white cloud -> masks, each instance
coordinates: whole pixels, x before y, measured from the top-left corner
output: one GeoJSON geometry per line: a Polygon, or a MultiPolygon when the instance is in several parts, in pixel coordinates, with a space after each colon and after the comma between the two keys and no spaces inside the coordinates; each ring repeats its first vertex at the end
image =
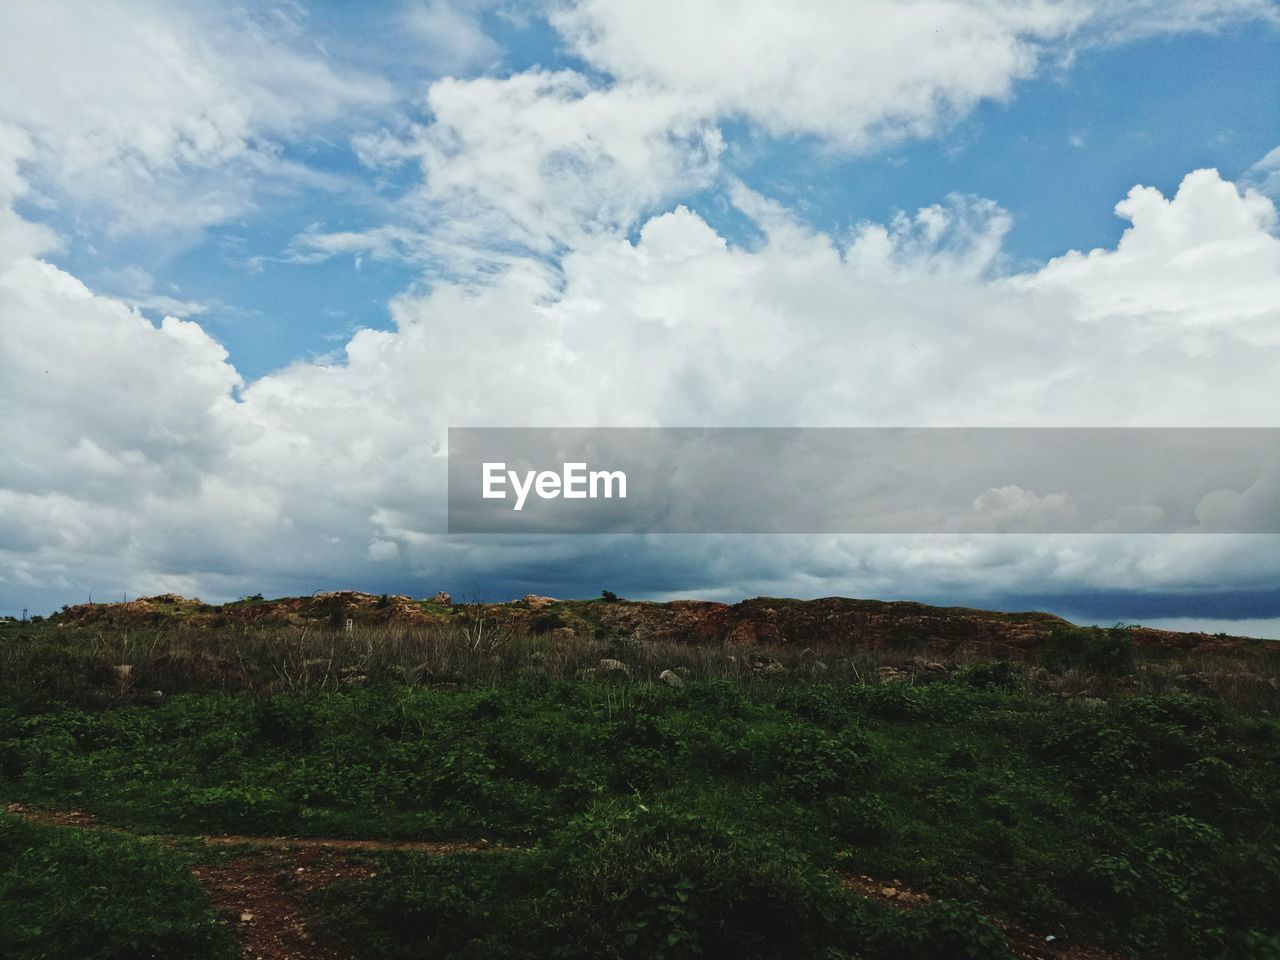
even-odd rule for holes
{"type": "Polygon", "coordinates": [[[1280,147],[1276,147],[1247,171],[1242,179],[1245,184],[1253,186],[1261,192],[1272,197],[1280,197],[1280,147]]]}
{"type": "Polygon", "coordinates": [[[1242,22],[1255,21],[1280,23],[1280,6],[1273,0],[1093,0],[1089,4],[1093,39],[1104,42],[1123,43],[1149,36],[1182,32],[1213,32],[1242,22]]]}
{"type": "Polygon", "coordinates": [[[455,75],[487,66],[500,58],[501,51],[497,43],[485,33],[475,10],[469,10],[446,0],[411,3],[405,10],[403,16],[405,24],[418,43],[427,66],[435,73],[455,75]]]}
{"type": "Polygon", "coordinates": [[[1271,0],[935,0],[909,4],[894,0],[800,0],[782,5],[768,0],[582,0],[562,7],[552,18],[574,50],[595,68],[626,82],[641,82],[678,95],[710,117],[745,117],[775,135],[813,135],[840,149],[863,151],[899,140],[934,135],[982,101],[1007,99],[1016,82],[1033,75],[1043,59],[1067,60],[1081,47],[1129,42],[1150,35],[1209,30],[1250,20],[1280,21],[1280,8],[1271,0]]]}
{"type": "MultiPolygon", "coordinates": [[[[629,227],[639,215],[673,196],[687,194],[710,182],[722,146],[719,131],[676,97],[633,84],[597,85],[577,72],[532,70],[505,78],[447,79],[432,84],[426,98],[432,122],[412,127],[406,136],[363,137],[356,140],[362,158],[374,166],[411,160],[421,166],[422,184],[402,200],[401,212],[419,233],[418,257],[440,259],[461,268],[478,256],[482,265],[504,265],[529,254],[552,256],[578,244],[585,235],[629,227]]],[[[299,242],[321,251],[335,241],[314,233],[299,242]]]]}
{"type": "Polygon", "coordinates": [[[1041,43],[1066,36],[1085,16],[1078,4],[939,0],[920,5],[874,0],[855,4],[826,0],[779,5],[768,0],[707,2],[586,0],[563,9],[553,20],[579,54],[593,66],[625,81],[643,82],[683,97],[710,116],[745,116],[775,134],[814,134],[845,148],[865,149],[903,137],[928,136],[982,100],[1007,97],[1014,82],[1035,72],[1041,43]]]}
{"type": "Polygon", "coordinates": [[[259,23],[240,13],[138,0],[106,5],[60,0],[18,0],[5,5],[5,27],[0,32],[0,121],[24,130],[33,145],[26,159],[42,187],[75,206],[78,213],[105,207],[116,226],[128,229],[190,229],[241,214],[252,204],[254,183],[274,178],[292,182],[306,172],[280,158],[279,140],[312,132],[316,125],[342,117],[346,111],[387,102],[391,89],[380,81],[336,69],[313,49],[305,50],[277,24],[259,23]]]}

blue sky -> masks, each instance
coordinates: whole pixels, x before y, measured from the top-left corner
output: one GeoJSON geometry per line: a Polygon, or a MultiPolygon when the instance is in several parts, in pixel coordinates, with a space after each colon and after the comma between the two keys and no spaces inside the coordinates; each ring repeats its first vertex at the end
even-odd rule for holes
{"type": "MultiPolygon", "coordinates": [[[[443,431],[450,425],[967,425],[1279,425],[1280,255],[1274,204],[1280,193],[1280,6],[1270,0],[906,4],[893,0],[709,3],[572,0],[545,6],[485,0],[261,4],[248,11],[133,0],[108,13],[60,1],[16,4],[0,50],[0,348],[10,376],[0,389],[10,461],[0,469],[0,607],[74,601],[89,589],[133,594],[168,589],[215,598],[345,585],[419,593],[599,592],[598,578],[631,595],[859,594],[1052,609],[1079,617],[1280,627],[1279,551],[1268,537],[909,541],[801,539],[782,547],[752,540],[502,542],[450,539],[441,531],[443,431]]],[[[1267,477],[1240,502],[1268,497],[1267,477]]]]}

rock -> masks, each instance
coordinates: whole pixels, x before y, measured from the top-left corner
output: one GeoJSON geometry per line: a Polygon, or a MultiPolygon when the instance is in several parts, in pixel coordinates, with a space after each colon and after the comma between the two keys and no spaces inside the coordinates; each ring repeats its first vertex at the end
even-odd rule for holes
{"type": "Polygon", "coordinates": [[[680,676],[670,668],[661,672],[658,677],[659,681],[674,689],[679,689],[684,686],[684,682],[680,676]]]}
{"type": "Polygon", "coordinates": [[[628,674],[629,670],[626,664],[616,659],[604,658],[599,661],[598,666],[599,671],[606,674],[617,672],[628,674]]]}
{"type": "Polygon", "coordinates": [[[898,897],[898,890],[893,887],[883,887],[880,892],[882,896],[888,899],[892,899],[898,897]]]}
{"type": "Polygon", "coordinates": [[[786,667],[779,661],[768,657],[756,655],[752,658],[751,663],[752,668],[755,673],[761,675],[774,675],[781,674],[786,672],[786,667]]]}
{"type": "Polygon", "coordinates": [[[436,603],[444,605],[452,605],[452,600],[451,595],[443,591],[437,592],[437,594],[430,598],[428,602],[436,603]]]}
{"type": "Polygon", "coordinates": [[[918,673],[925,673],[937,675],[944,675],[949,673],[947,666],[939,661],[933,661],[921,656],[913,656],[906,661],[906,665],[914,671],[918,673]]]}
{"type": "Polygon", "coordinates": [[[254,914],[250,912],[242,912],[240,915],[240,921],[243,923],[247,923],[251,922],[254,918],[254,914]]]}
{"type": "Polygon", "coordinates": [[[531,610],[541,610],[560,601],[555,598],[530,594],[523,597],[520,602],[527,608],[531,610]]]}

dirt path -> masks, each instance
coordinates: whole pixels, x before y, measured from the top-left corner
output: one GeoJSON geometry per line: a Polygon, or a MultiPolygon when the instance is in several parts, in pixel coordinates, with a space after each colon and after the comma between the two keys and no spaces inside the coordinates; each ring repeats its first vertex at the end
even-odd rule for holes
{"type": "MultiPolygon", "coordinates": [[[[393,841],[230,835],[146,835],[162,842],[198,841],[212,851],[230,847],[246,849],[227,858],[225,850],[194,866],[192,873],[199,880],[216,912],[229,919],[240,942],[240,960],[355,960],[348,952],[316,936],[307,928],[310,892],[341,880],[369,878],[377,874],[372,865],[349,861],[348,853],[406,851],[435,855],[483,852],[504,849],[485,840],[470,842],[393,841]]],[[[8,804],[4,810],[38,825],[100,830],[142,836],[135,831],[97,822],[88,812],[39,809],[20,804],[8,804]]]]}
{"type": "Polygon", "coordinates": [[[481,852],[504,849],[484,839],[473,841],[413,841],[235,835],[141,834],[136,831],[97,822],[90,814],[80,811],[47,810],[20,804],[8,804],[4,810],[35,824],[102,830],[149,837],[163,841],[194,840],[209,846],[231,846],[250,845],[261,848],[295,851],[312,850],[359,851],[402,851],[441,855],[465,852],[481,852]]]}
{"type": "Polygon", "coordinates": [[[345,859],[326,854],[327,848],[313,846],[295,849],[276,849],[234,857],[225,863],[197,865],[192,871],[204,887],[215,910],[230,919],[240,940],[242,960],[355,960],[350,954],[308,930],[308,893],[343,879],[367,878],[376,874],[370,866],[346,864],[345,859]]]}
{"type": "MultiPolygon", "coordinates": [[[[465,842],[394,841],[230,835],[163,835],[149,836],[163,842],[197,841],[211,849],[243,846],[247,852],[213,857],[193,867],[193,874],[201,883],[215,909],[235,924],[241,943],[240,960],[355,960],[351,955],[332,944],[316,939],[307,928],[307,896],[313,891],[341,880],[376,877],[373,865],[350,861],[349,853],[399,851],[444,855],[508,849],[484,840],[465,842]]],[[[1034,934],[996,919],[1016,960],[1126,960],[1121,954],[1070,943],[1051,934],[1034,934]]],[[[868,897],[907,911],[931,900],[930,894],[910,890],[897,880],[883,881],[864,875],[845,875],[844,885],[868,897]]],[[[123,828],[99,823],[87,812],[38,809],[20,804],[9,804],[5,810],[35,824],[102,830],[140,835],[123,828]]]]}

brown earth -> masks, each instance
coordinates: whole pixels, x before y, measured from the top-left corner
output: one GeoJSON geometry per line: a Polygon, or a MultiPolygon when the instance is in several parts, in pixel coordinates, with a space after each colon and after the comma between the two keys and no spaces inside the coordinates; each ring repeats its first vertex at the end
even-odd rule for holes
{"type": "MultiPolygon", "coordinates": [[[[417,600],[401,595],[381,597],[354,591],[339,591],[304,597],[241,601],[215,606],[174,595],[141,598],[125,603],[76,605],[50,618],[58,625],[88,627],[129,627],[181,624],[193,627],[344,625],[347,620],[362,625],[488,625],[524,630],[546,629],[549,617],[578,634],[602,633],[628,636],[640,642],[712,643],[746,647],[793,645],[877,649],[918,645],[942,655],[959,650],[990,654],[1027,652],[1054,630],[1073,626],[1062,618],[1044,612],[1003,612],[835,597],[804,601],[760,597],[733,604],[687,600],[663,603],[560,600],[535,595],[507,604],[453,604],[436,598],[417,600]]],[[[1130,634],[1136,646],[1186,653],[1229,653],[1246,646],[1256,649],[1267,642],[1241,637],[1135,627],[1130,634]]]]}

